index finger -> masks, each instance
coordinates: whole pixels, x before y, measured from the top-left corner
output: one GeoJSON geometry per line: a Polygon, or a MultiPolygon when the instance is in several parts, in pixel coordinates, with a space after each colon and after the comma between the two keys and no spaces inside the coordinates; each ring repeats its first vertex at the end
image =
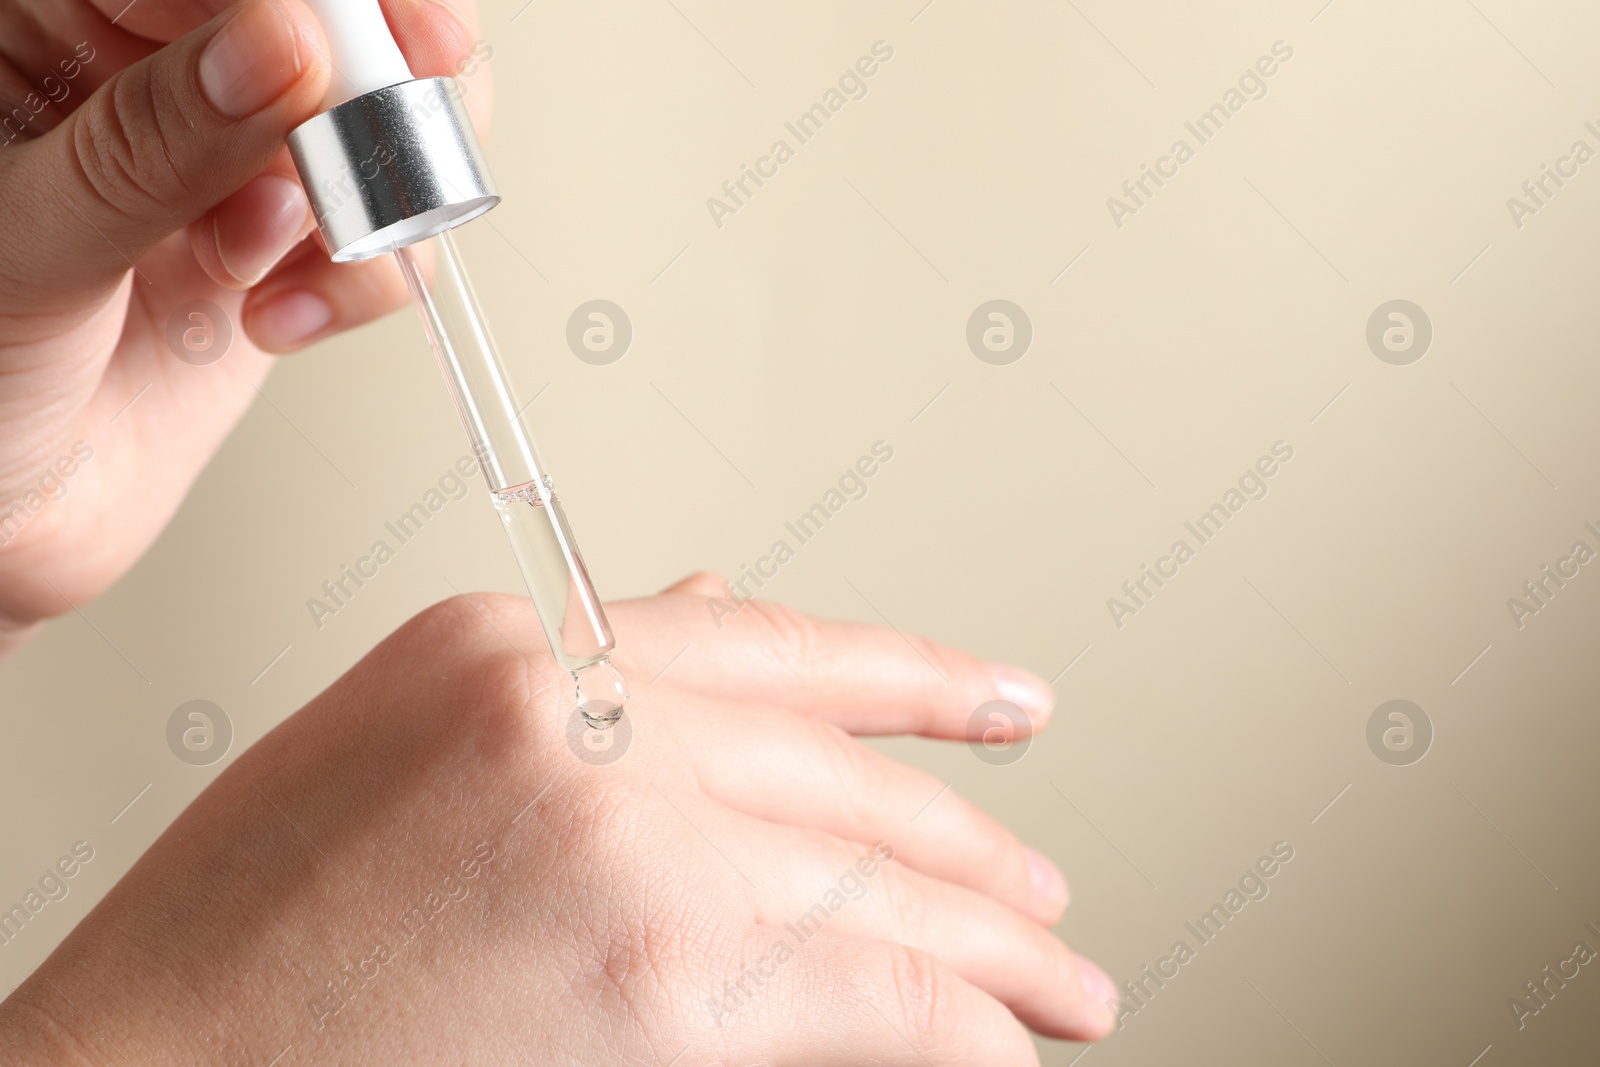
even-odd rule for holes
{"type": "Polygon", "coordinates": [[[1055,698],[1048,684],[1029,671],[1007,664],[990,663],[922,637],[879,626],[815,618],[771,601],[728,601],[716,576],[700,574],[677,584],[658,597],[616,604],[608,609],[618,641],[617,657],[635,679],[730,699],[755,700],[826,720],[856,735],[913,733],[936,738],[965,739],[974,710],[990,700],[1008,700],[1026,715],[1023,733],[1042,728],[1051,715],[1055,698]]]}

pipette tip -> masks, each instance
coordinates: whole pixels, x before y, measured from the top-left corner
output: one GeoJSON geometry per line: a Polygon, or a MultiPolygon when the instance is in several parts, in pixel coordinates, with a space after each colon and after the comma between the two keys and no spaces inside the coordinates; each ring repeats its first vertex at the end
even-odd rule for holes
{"type": "Polygon", "coordinates": [[[603,657],[595,662],[572,672],[575,684],[579,711],[586,723],[592,728],[599,730],[609,729],[621,718],[629,694],[626,681],[621,673],[610,661],[608,657],[603,657]]]}

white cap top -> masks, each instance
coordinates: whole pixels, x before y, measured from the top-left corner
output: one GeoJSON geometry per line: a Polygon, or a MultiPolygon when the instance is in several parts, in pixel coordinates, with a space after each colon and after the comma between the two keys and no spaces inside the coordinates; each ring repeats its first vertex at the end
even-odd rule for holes
{"type": "Polygon", "coordinates": [[[413,79],[413,75],[394,40],[377,0],[306,0],[307,5],[317,17],[329,42],[333,72],[322,108],[326,110],[366,93],[413,79]]]}

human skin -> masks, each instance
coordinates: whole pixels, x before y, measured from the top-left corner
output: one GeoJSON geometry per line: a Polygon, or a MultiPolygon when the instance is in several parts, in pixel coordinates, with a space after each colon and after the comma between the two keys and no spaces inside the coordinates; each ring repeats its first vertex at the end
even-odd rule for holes
{"type": "MultiPolygon", "coordinates": [[[[276,353],[287,352],[385,314],[404,303],[405,285],[389,257],[360,265],[332,265],[314,234],[311,212],[284,145],[287,133],[317,112],[332,75],[321,30],[301,0],[136,0],[0,0],[0,237],[0,658],[20,644],[39,621],[80,606],[110,586],[154,540],[218,445],[255,399],[276,353]],[[185,303],[199,299],[216,305],[232,324],[232,344],[219,362],[197,367],[178,358],[167,342],[168,323],[185,303]]],[[[382,0],[386,16],[414,73],[420,76],[454,75],[474,55],[476,12],[470,0],[382,0]]],[[[482,131],[491,95],[487,71],[475,62],[466,101],[482,131]]]]}
{"type": "Polygon", "coordinates": [[[1099,1039],[1112,1029],[1110,980],[1048,931],[1067,905],[1066,882],[1003,828],[928,775],[890,760],[850,735],[902,733],[960,739],[971,708],[1002,693],[1023,702],[1040,726],[1049,715],[1049,689],[1033,676],[874,627],[817,620],[757,601],[715,626],[708,600],[724,595],[719,580],[702,574],[656,597],[613,605],[620,668],[637,682],[625,719],[632,739],[614,763],[582,759],[568,741],[589,729],[574,722],[570,676],[551,661],[528,601],[499,594],[452,599],[414,618],[323,694],[239,757],[180,817],[47,961],[0,1006],[0,1061],[22,1064],[296,1063],[751,1064],[1035,1064],[1025,1025],[1053,1038],[1099,1039]],[[864,877],[840,881],[868,856],[878,858],[864,877]],[[655,683],[644,683],[687,644],[691,646],[655,683]],[[803,941],[789,925],[817,914],[803,941]]]}
{"type": "MultiPolygon", "coordinates": [[[[1050,691],[1035,678],[928,645],[915,657],[896,634],[820,622],[756,602],[715,628],[706,602],[721,586],[706,577],[611,612],[637,692],[626,717],[633,743],[615,764],[586,763],[568,744],[569,678],[550,663],[526,600],[462,598],[426,611],[223,773],[34,975],[0,1006],[0,1063],[520,1062],[525,1063],[1032,1063],[1023,1023],[1054,1036],[1093,1038],[1110,1030],[1108,979],[1049,935],[1067,900],[1056,869],[933,780],[873,753],[849,735],[908,732],[959,739],[972,707],[1002,695],[1044,722],[1050,691]],[[883,851],[863,889],[767,976],[773,945],[866,855],[883,851]],[[720,1018],[705,1006],[755,966],[761,987],[720,1018]],[[402,942],[395,923],[420,905],[419,934],[402,942]],[[693,642],[655,685],[639,685],[693,642]]],[[[0,658],[40,622],[97,596],[150,545],[280,354],[383,315],[404,301],[404,288],[389,261],[333,267],[322,252],[282,141],[318,108],[330,77],[321,32],[299,0],[103,0],[0,0],[0,117],[23,107],[32,117],[0,145],[0,658]],[[216,303],[235,327],[226,358],[200,368],[177,359],[165,337],[170,312],[193,299],[216,303]],[[16,501],[66,494],[11,519],[16,501]],[[63,469],[79,440],[94,454],[63,469]],[[48,78],[56,101],[33,107],[48,78]]],[[[385,15],[417,76],[453,74],[477,39],[470,5],[384,0],[385,15]]],[[[466,99],[481,130],[490,94],[482,76],[466,99]]]]}

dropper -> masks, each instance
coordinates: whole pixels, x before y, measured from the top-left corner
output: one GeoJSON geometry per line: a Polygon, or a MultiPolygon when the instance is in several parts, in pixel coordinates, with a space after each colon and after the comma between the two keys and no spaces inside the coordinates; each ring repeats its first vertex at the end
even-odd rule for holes
{"type": "Polygon", "coordinates": [[[608,658],[616,643],[549,475],[539,457],[450,230],[496,207],[500,199],[456,82],[450,78],[415,79],[395,43],[377,0],[307,0],[328,37],[334,74],[322,113],[291,132],[288,144],[333,262],[353,262],[391,253],[397,259],[511,544],[556,661],[574,675],[579,710],[590,726],[605,729],[620,719],[628,694],[625,680],[608,658]]]}

